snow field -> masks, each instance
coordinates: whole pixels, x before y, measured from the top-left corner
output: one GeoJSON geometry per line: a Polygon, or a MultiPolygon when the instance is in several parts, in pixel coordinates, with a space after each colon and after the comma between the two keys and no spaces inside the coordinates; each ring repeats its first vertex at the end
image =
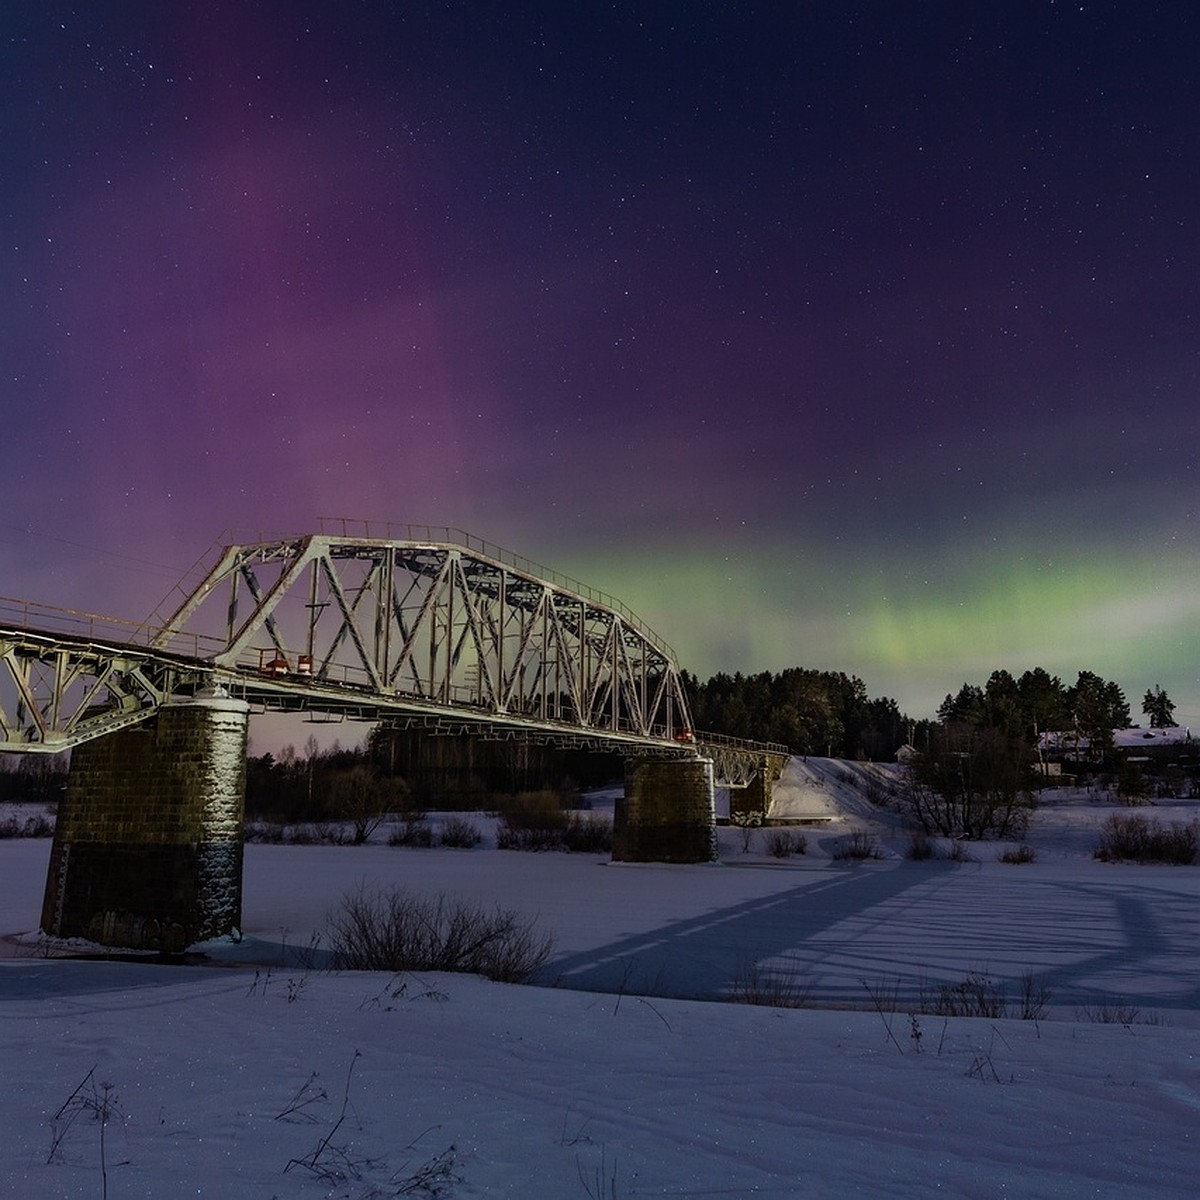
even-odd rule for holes
{"type": "MultiPolygon", "coordinates": [[[[1048,798],[1028,834],[1038,860],[1018,867],[996,862],[997,845],[971,845],[974,861],[907,862],[896,816],[846,794],[837,766],[809,760],[782,789],[794,816],[820,798],[826,822],[805,827],[808,854],[776,861],[757,842],[743,855],[739,829],[721,829],[722,862],[703,866],[613,865],[596,856],[464,850],[248,845],[243,942],[207,944],[207,967],[43,957],[26,933],[36,926],[49,849],[45,841],[0,841],[0,927],[9,957],[0,960],[0,1196],[100,1197],[100,1123],[86,1113],[66,1129],[54,1116],[92,1069],[116,1104],[104,1128],[108,1197],[380,1197],[400,1194],[425,1168],[435,1172],[422,1195],[572,1198],[702,1196],[1192,1197],[1200,1116],[1200,869],[1101,864],[1089,856],[1095,828],[1111,808],[1081,793],[1048,798]],[[498,985],[471,977],[327,973],[308,949],[346,890],[397,885],[520,909],[557,937],[539,986],[498,985]],[[1013,1007],[1027,971],[1051,992],[1043,1020],[937,1017],[916,1008],[971,972],[985,972],[1013,1007]],[[794,978],[808,996],[804,1010],[716,1002],[751,970],[794,978]],[[883,858],[861,863],[835,862],[836,841],[857,828],[876,839],[883,858]],[[319,1162],[327,1178],[287,1163],[311,1154],[337,1123],[349,1077],[347,1112],[319,1162]],[[875,1011],[874,999],[894,997],[897,1011],[875,1011]]],[[[1160,820],[1191,819],[1183,804],[1143,810],[1160,820]]]]}

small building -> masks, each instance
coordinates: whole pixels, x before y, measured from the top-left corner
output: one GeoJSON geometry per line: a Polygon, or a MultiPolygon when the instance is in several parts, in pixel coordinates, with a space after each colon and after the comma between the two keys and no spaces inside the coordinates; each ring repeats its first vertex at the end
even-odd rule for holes
{"type": "Polygon", "coordinates": [[[1138,725],[1130,728],[1114,731],[1114,745],[1119,749],[1125,751],[1140,750],[1165,746],[1180,746],[1191,742],[1192,738],[1189,728],[1181,726],[1158,728],[1142,728],[1138,725]]]}
{"type": "MultiPolygon", "coordinates": [[[[1127,756],[1132,752],[1141,752],[1151,748],[1187,746],[1193,741],[1190,728],[1181,726],[1158,728],[1143,728],[1139,725],[1124,729],[1112,730],[1113,746],[1127,756]]],[[[1090,750],[1090,740],[1073,730],[1045,732],[1039,738],[1040,748],[1044,754],[1073,757],[1090,750]]]]}

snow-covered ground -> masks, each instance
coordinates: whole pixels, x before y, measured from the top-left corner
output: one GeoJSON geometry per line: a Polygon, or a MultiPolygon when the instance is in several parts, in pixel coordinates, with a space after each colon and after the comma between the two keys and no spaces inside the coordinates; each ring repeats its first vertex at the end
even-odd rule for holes
{"type": "MultiPolygon", "coordinates": [[[[1200,869],[1102,864],[1091,857],[1099,824],[1115,808],[1083,793],[1048,793],[1028,835],[1035,863],[1000,864],[997,844],[972,844],[973,861],[905,861],[906,834],[896,814],[870,804],[851,779],[866,768],[816,759],[791,763],[772,810],[808,839],[807,854],[779,860],[766,854],[766,833],[721,828],[722,862],[703,866],[615,865],[598,856],[437,849],[247,846],[243,942],[209,944],[207,966],[49,958],[24,934],[36,927],[49,849],[47,841],[0,841],[0,933],[10,936],[0,970],[0,1195],[30,1197],[336,1197],[423,1195],[573,1198],[721,1196],[1193,1197],[1200,1160],[1200,869]],[[537,987],[494,984],[471,977],[328,974],[308,951],[344,892],[391,884],[520,908],[557,939],[537,987]],[[1020,1008],[1022,988],[1048,994],[1041,1019],[942,1017],[916,1011],[972,973],[1020,1008]],[[783,979],[809,1007],[775,1008],[717,1002],[755,975],[783,979]],[[874,838],[882,858],[850,864],[836,860],[837,847],[856,830],[874,838]],[[345,1176],[321,1178],[301,1164],[331,1135],[313,1165],[345,1176]]],[[[1195,803],[1173,802],[1142,810],[1156,820],[1192,820],[1195,803]]]]}

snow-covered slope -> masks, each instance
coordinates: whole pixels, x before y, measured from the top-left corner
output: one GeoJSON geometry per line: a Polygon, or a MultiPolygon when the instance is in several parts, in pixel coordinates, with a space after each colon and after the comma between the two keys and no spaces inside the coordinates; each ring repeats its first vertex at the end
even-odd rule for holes
{"type": "Polygon", "coordinates": [[[890,796],[899,786],[900,777],[899,768],[886,764],[875,764],[825,758],[795,756],[789,760],[780,779],[774,785],[768,819],[784,821],[832,821],[869,827],[895,827],[900,818],[885,805],[890,796]]]}

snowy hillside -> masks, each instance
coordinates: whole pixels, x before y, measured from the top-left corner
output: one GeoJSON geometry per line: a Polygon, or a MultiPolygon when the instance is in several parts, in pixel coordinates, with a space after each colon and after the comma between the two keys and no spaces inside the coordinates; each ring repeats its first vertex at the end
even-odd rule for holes
{"type": "Polygon", "coordinates": [[[873,827],[881,825],[894,826],[901,822],[882,807],[889,793],[899,786],[900,769],[890,764],[865,763],[817,757],[794,757],[789,760],[782,776],[774,787],[769,818],[787,821],[835,821],[844,825],[873,827]]]}

